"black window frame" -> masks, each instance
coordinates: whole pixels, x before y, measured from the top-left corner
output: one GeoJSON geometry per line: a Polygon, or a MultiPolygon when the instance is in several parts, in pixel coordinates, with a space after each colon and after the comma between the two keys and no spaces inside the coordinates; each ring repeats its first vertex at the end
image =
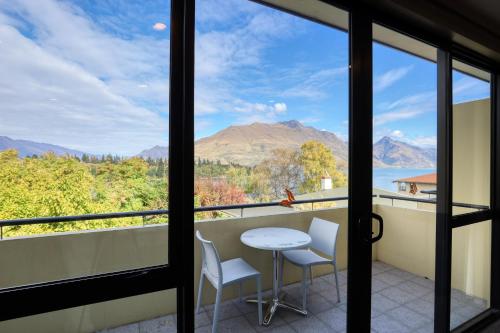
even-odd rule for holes
{"type": "MultiPolygon", "coordinates": [[[[322,1],[354,13],[357,27],[371,32],[367,25],[377,23],[438,48],[438,150],[441,156],[438,161],[436,236],[436,283],[435,332],[449,332],[449,319],[450,315],[449,296],[451,265],[451,228],[492,219],[491,308],[453,330],[453,332],[474,332],[500,317],[500,285],[492,282],[500,280],[500,266],[493,263],[500,262],[500,145],[498,141],[500,137],[500,64],[453,42],[452,38],[424,25],[403,18],[365,3],[361,11],[355,2],[344,0],[322,1]],[[491,135],[491,204],[489,210],[452,217],[451,212],[451,69],[452,58],[486,69],[491,73],[492,130],[491,135]]],[[[8,304],[0,313],[0,320],[10,319],[173,288],[177,289],[178,332],[194,332],[194,218],[192,201],[194,176],[194,62],[195,0],[171,0],[170,110],[169,191],[170,195],[169,210],[170,217],[169,234],[169,262],[164,265],[11,288],[0,290],[0,304],[8,304]]],[[[359,332],[369,330],[369,308],[365,305],[361,319],[348,314],[349,330],[359,332]]],[[[357,52],[358,62],[371,65],[371,51],[365,54],[357,52]]],[[[354,291],[351,287],[348,291],[348,300],[356,303],[356,295],[367,295],[367,291],[354,291]]],[[[363,86],[360,96],[371,96],[372,81],[363,86]]],[[[360,47],[366,47],[367,36],[358,36],[360,47]]],[[[362,195],[363,206],[368,202],[368,195],[362,195]]],[[[364,146],[372,140],[363,136],[364,146]]],[[[350,230],[356,230],[357,226],[350,222],[350,230]]],[[[366,161],[367,152],[366,148],[361,151],[366,161]]],[[[352,104],[349,119],[353,119],[352,104]]],[[[362,104],[359,108],[372,106],[362,104]]],[[[359,170],[364,179],[366,174],[359,170]]],[[[358,272],[367,270],[359,267],[358,272]]],[[[360,82],[350,82],[351,86],[360,82]]]]}
{"type": "MultiPolygon", "coordinates": [[[[80,306],[176,288],[177,292],[178,332],[194,332],[194,311],[188,309],[194,309],[194,269],[192,263],[194,252],[194,209],[193,205],[194,161],[193,157],[194,146],[194,0],[171,0],[170,68],[169,133],[169,193],[176,193],[169,196],[169,210],[168,263],[161,265],[39,283],[0,290],[0,304],[7,304],[0,313],[0,321],[7,320],[80,306]]],[[[77,216],[74,220],[83,220],[77,216]]]]}

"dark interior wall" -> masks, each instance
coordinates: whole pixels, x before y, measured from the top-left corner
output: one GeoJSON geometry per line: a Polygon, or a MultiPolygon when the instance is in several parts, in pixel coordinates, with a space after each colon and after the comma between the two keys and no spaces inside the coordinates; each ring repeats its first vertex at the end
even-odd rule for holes
{"type": "Polygon", "coordinates": [[[446,38],[486,56],[500,62],[500,1],[484,0],[421,0],[417,1],[411,0],[363,0],[368,5],[377,9],[382,13],[388,13],[401,20],[421,26],[427,26],[438,37],[446,38]]]}

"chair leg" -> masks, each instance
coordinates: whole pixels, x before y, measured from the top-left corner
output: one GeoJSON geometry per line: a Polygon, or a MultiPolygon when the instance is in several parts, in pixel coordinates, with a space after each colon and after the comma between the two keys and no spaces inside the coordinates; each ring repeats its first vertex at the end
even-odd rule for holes
{"type": "Polygon", "coordinates": [[[334,271],[335,279],[337,294],[338,301],[340,304],[340,296],[338,280],[337,269],[336,264],[334,264],[334,271]]]}
{"type": "Polygon", "coordinates": [[[214,308],[213,320],[212,329],[212,333],[217,333],[217,327],[219,314],[221,297],[222,295],[222,288],[220,289],[218,289],[216,295],[216,300],[214,308]]]}
{"type": "Polygon", "coordinates": [[[302,308],[305,312],[306,310],[307,290],[307,266],[304,266],[303,269],[302,288],[302,308]]]}
{"type": "Polygon", "coordinates": [[[204,274],[200,274],[200,279],[199,284],[198,295],[197,300],[196,313],[199,313],[200,309],[202,296],[204,285],[204,278],[205,278],[204,274]]]}
{"type": "Polygon", "coordinates": [[[257,289],[258,307],[258,315],[259,325],[262,325],[263,321],[262,304],[262,295],[261,276],[259,276],[261,275],[257,276],[257,289]]]}
{"type": "Polygon", "coordinates": [[[312,286],[313,282],[313,276],[312,265],[310,265],[309,268],[310,283],[312,286]]]}
{"type": "Polygon", "coordinates": [[[279,259],[280,261],[279,278],[279,290],[280,292],[283,286],[283,278],[284,272],[283,274],[284,262],[284,258],[282,254],[279,259]]]}

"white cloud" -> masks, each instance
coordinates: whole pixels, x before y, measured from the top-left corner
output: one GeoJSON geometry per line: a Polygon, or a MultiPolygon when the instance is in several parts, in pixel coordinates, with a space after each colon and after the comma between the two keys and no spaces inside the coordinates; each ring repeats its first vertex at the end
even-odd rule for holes
{"type": "Polygon", "coordinates": [[[413,66],[406,66],[408,67],[403,67],[390,70],[379,76],[374,79],[374,91],[379,92],[391,86],[398,81],[408,74],[411,70],[413,66]]]}
{"type": "Polygon", "coordinates": [[[227,23],[234,20],[238,20],[243,15],[258,12],[261,7],[258,5],[250,1],[232,0],[212,0],[208,1],[200,1],[196,3],[196,18],[197,22],[206,25],[212,23],[227,23]]]}
{"type": "Polygon", "coordinates": [[[289,15],[273,11],[261,11],[255,13],[247,18],[237,29],[225,30],[213,30],[203,31],[197,30],[195,39],[196,55],[195,74],[199,80],[208,79],[217,79],[223,77],[229,77],[239,69],[245,68],[247,66],[257,66],[262,63],[261,57],[265,47],[272,43],[273,38],[277,37],[281,38],[285,38],[290,35],[296,19],[289,15]]]}
{"type": "Polygon", "coordinates": [[[0,134],[14,137],[58,144],[94,153],[134,154],[149,146],[165,142],[168,135],[168,120],[165,116],[168,112],[168,40],[137,35],[130,39],[122,39],[103,31],[80,9],[63,2],[48,0],[31,1],[23,0],[14,0],[2,4],[0,11],[0,62],[4,64],[0,78],[0,134]],[[30,39],[18,30],[30,28],[30,39]],[[5,19],[16,16],[20,19],[5,19]]]}
{"type": "Polygon", "coordinates": [[[276,103],[273,105],[269,105],[261,103],[250,103],[243,101],[239,101],[239,105],[234,107],[234,111],[241,113],[249,113],[268,114],[277,115],[286,112],[287,107],[285,103],[276,103]]]}
{"type": "Polygon", "coordinates": [[[161,22],[158,22],[153,25],[153,29],[157,31],[162,31],[166,29],[167,28],[166,24],[161,22]]]}
{"type": "Polygon", "coordinates": [[[393,130],[390,135],[392,137],[398,138],[402,138],[404,137],[404,133],[400,130],[393,130]]]}
{"type": "Polygon", "coordinates": [[[286,112],[287,108],[287,105],[284,103],[275,103],[274,106],[275,111],[278,113],[282,113],[286,112]]]}
{"type": "Polygon", "coordinates": [[[327,88],[341,78],[346,76],[348,72],[347,67],[340,67],[336,68],[332,68],[319,70],[311,73],[302,73],[298,79],[302,82],[285,90],[282,94],[282,96],[289,97],[302,97],[310,99],[317,99],[326,97],[328,95],[327,88]]]}
{"type": "Polygon", "coordinates": [[[465,76],[453,82],[453,99],[455,103],[460,102],[464,102],[468,100],[475,100],[483,98],[488,98],[490,95],[490,85],[489,83],[473,77],[465,76]]]}
{"type": "Polygon", "coordinates": [[[378,106],[378,108],[384,110],[385,112],[374,114],[374,125],[379,126],[387,123],[414,118],[427,112],[431,112],[436,110],[436,92],[425,92],[412,95],[406,96],[390,103],[384,103],[378,106]]]}
{"type": "MultiPolygon", "coordinates": [[[[239,1],[217,1],[206,4],[201,4],[198,9],[196,38],[195,89],[195,112],[198,116],[210,114],[222,113],[233,114],[249,109],[262,113],[264,109],[275,117],[277,113],[286,112],[288,105],[281,103],[269,102],[274,104],[271,112],[270,105],[260,106],[250,100],[244,101],[241,93],[244,85],[247,89],[255,89],[255,78],[247,79],[248,71],[261,72],[267,63],[263,57],[266,49],[273,44],[276,38],[286,38],[294,34],[299,29],[294,29],[297,19],[290,15],[268,9],[260,5],[239,1]],[[227,29],[228,21],[236,28],[227,29]],[[224,25],[213,25],[214,22],[224,22],[224,25]],[[246,87],[250,81],[254,85],[250,88],[246,87]]],[[[264,85],[258,87],[265,89],[264,85]]]]}
{"type": "Polygon", "coordinates": [[[419,136],[415,138],[410,140],[411,143],[417,146],[424,147],[436,147],[437,143],[437,137],[435,136],[419,136]]]}
{"type": "Polygon", "coordinates": [[[391,112],[389,112],[377,115],[374,116],[374,125],[377,126],[391,122],[393,122],[401,120],[410,119],[422,114],[422,110],[414,110],[408,109],[410,110],[402,110],[391,112]]]}

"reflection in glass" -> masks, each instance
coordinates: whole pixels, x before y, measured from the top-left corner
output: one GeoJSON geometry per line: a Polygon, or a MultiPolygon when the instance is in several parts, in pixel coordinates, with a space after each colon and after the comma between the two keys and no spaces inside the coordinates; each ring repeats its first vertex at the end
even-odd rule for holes
{"type": "Polygon", "coordinates": [[[490,295],[491,247],[491,221],[486,221],[463,227],[453,229],[452,250],[451,299],[451,329],[470,319],[485,310],[489,307],[490,295]]]}

